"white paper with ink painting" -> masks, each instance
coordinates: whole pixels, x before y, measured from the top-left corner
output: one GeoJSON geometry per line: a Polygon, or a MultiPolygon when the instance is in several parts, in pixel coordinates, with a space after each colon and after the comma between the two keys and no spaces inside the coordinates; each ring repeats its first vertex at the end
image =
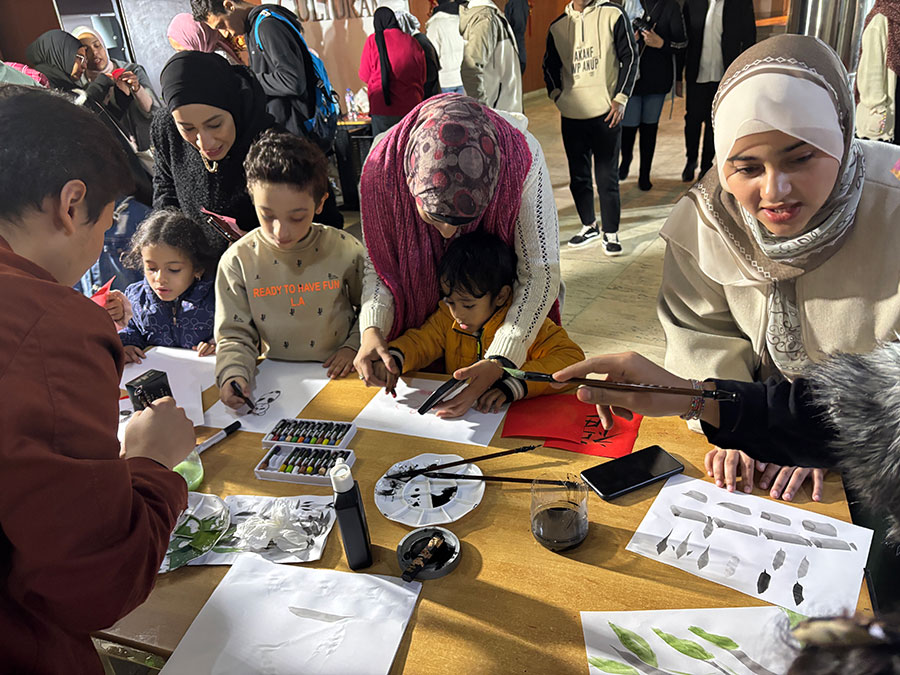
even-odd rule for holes
{"type": "Polygon", "coordinates": [[[188,565],[231,565],[241,555],[255,555],[276,563],[302,563],[315,561],[320,559],[335,519],[332,496],[319,496],[305,495],[290,497],[273,497],[254,495],[230,495],[224,500],[230,512],[231,520],[230,526],[209,552],[190,561],[188,565]]]}
{"type": "MultiPolygon", "coordinates": [[[[165,347],[154,347],[145,351],[146,356],[140,364],[132,363],[125,366],[120,383],[120,389],[125,390],[125,384],[152,369],[158,370],[166,373],[170,388],[178,406],[183,408],[187,416],[195,426],[204,424],[204,416],[202,402],[202,392],[215,384],[215,356],[199,357],[195,350],[165,347]]],[[[119,407],[133,410],[129,400],[119,407]]],[[[120,416],[120,421],[127,422],[127,418],[120,416]]]]}
{"type": "Polygon", "coordinates": [[[378,392],[354,420],[357,427],[439,440],[483,446],[488,445],[502,422],[508,406],[504,406],[499,413],[482,413],[470,408],[461,418],[443,419],[436,416],[433,410],[423,415],[418,415],[418,410],[427,399],[443,382],[439,380],[414,378],[399,380],[396,387],[397,398],[393,398],[382,389],[378,392]]]}
{"type": "Polygon", "coordinates": [[[236,420],[241,422],[241,430],[259,433],[268,432],[280,419],[296,417],[328,383],[327,371],[320,362],[290,362],[265,359],[258,365],[250,398],[255,403],[252,411],[245,405],[236,410],[227,407],[219,400],[205,414],[206,426],[224,428],[236,420]]]}
{"type": "Polygon", "coordinates": [[[419,582],[405,583],[398,578],[274,564],[255,557],[242,556],[234,564],[196,617],[161,672],[165,674],[204,673],[215,675],[244,675],[248,673],[326,675],[383,675],[388,673],[422,588],[419,582]]]}
{"type": "Polygon", "coordinates": [[[736,492],[730,493],[708,482],[677,475],[666,482],[626,548],[631,551],[807,616],[822,616],[855,610],[873,533],[868,529],[772,500],[736,492]]]}
{"type": "Polygon", "coordinates": [[[749,607],[745,608],[637,611],[617,612],[580,612],[590,674],[607,673],[638,675],[645,673],[699,673],[745,675],[778,675],[785,672],[797,654],[786,639],[793,617],[779,607],[749,607]]]}

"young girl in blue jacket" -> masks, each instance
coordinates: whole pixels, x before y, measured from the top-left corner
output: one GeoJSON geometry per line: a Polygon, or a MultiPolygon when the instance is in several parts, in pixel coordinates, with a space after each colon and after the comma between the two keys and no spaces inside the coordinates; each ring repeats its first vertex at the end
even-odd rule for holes
{"type": "Polygon", "coordinates": [[[178,210],[169,208],[153,212],[141,225],[133,237],[130,249],[123,258],[124,264],[144,271],[144,279],[127,287],[125,294],[131,305],[133,315],[127,326],[119,332],[124,348],[127,362],[140,362],[145,356],[144,350],[152,345],[195,349],[201,357],[214,354],[213,330],[215,305],[214,282],[215,260],[209,248],[201,227],[178,210]],[[210,279],[203,278],[208,271],[210,279]]]}

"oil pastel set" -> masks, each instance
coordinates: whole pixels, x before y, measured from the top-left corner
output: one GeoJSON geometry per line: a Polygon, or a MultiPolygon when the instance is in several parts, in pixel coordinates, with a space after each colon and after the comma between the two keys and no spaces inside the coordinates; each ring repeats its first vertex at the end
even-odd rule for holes
{"type": "Polygon", "coordinates": [[[668,479],[625,549],[807,616],[824,616],[852,612],[856,607],[873,533],[868,529],[771,500],[737,492],[729,493],[709,482],[680,475],[668,479]]]}
{"type": "Polygon", "coordinates": [[[268,448],[276,444],[283,445],[303,445],[317,447],[345,448],[356,433],[356,426],[351,423],[312,419],[287,418],[279,421],[263,436],[262,446],[268,448]]]}
{"type": "Polygon", "coordinates": [[[276,481],[325,486],[331,486],[331,480],[328,471],[340,462],[352,467],[356,460],[354,450],[346,448],[318,447],[280,443],[271,446],[254,469],[255,476],[262,480],[276,481]]]}

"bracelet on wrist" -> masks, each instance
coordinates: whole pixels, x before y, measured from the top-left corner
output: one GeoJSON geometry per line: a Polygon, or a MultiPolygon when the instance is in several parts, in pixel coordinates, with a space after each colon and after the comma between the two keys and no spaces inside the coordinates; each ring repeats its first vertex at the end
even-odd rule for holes
{"type": "MultiPolygon", "coordinates": [[[[688,420],[695,420],[700,418],[704,409],[706,399],[701,395],[699,394],[691,398],[690,406],[687,412],[681,415],[681,419],[688,420]]],[[[702,384],[700,381],[691,379],[690,381],[692,389],[702,392],[702,384]]]]}

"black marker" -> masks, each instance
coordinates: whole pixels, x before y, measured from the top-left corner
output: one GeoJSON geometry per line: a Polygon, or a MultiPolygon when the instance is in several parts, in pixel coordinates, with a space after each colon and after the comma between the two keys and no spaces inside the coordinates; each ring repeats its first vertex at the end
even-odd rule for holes
{"type": "Polygon", "coordinates": [[[255,408],[255,405],[243,392],[239,384],[233,378],[230,383],[232,390],[248,407],[252,412],[255,408]]]}

